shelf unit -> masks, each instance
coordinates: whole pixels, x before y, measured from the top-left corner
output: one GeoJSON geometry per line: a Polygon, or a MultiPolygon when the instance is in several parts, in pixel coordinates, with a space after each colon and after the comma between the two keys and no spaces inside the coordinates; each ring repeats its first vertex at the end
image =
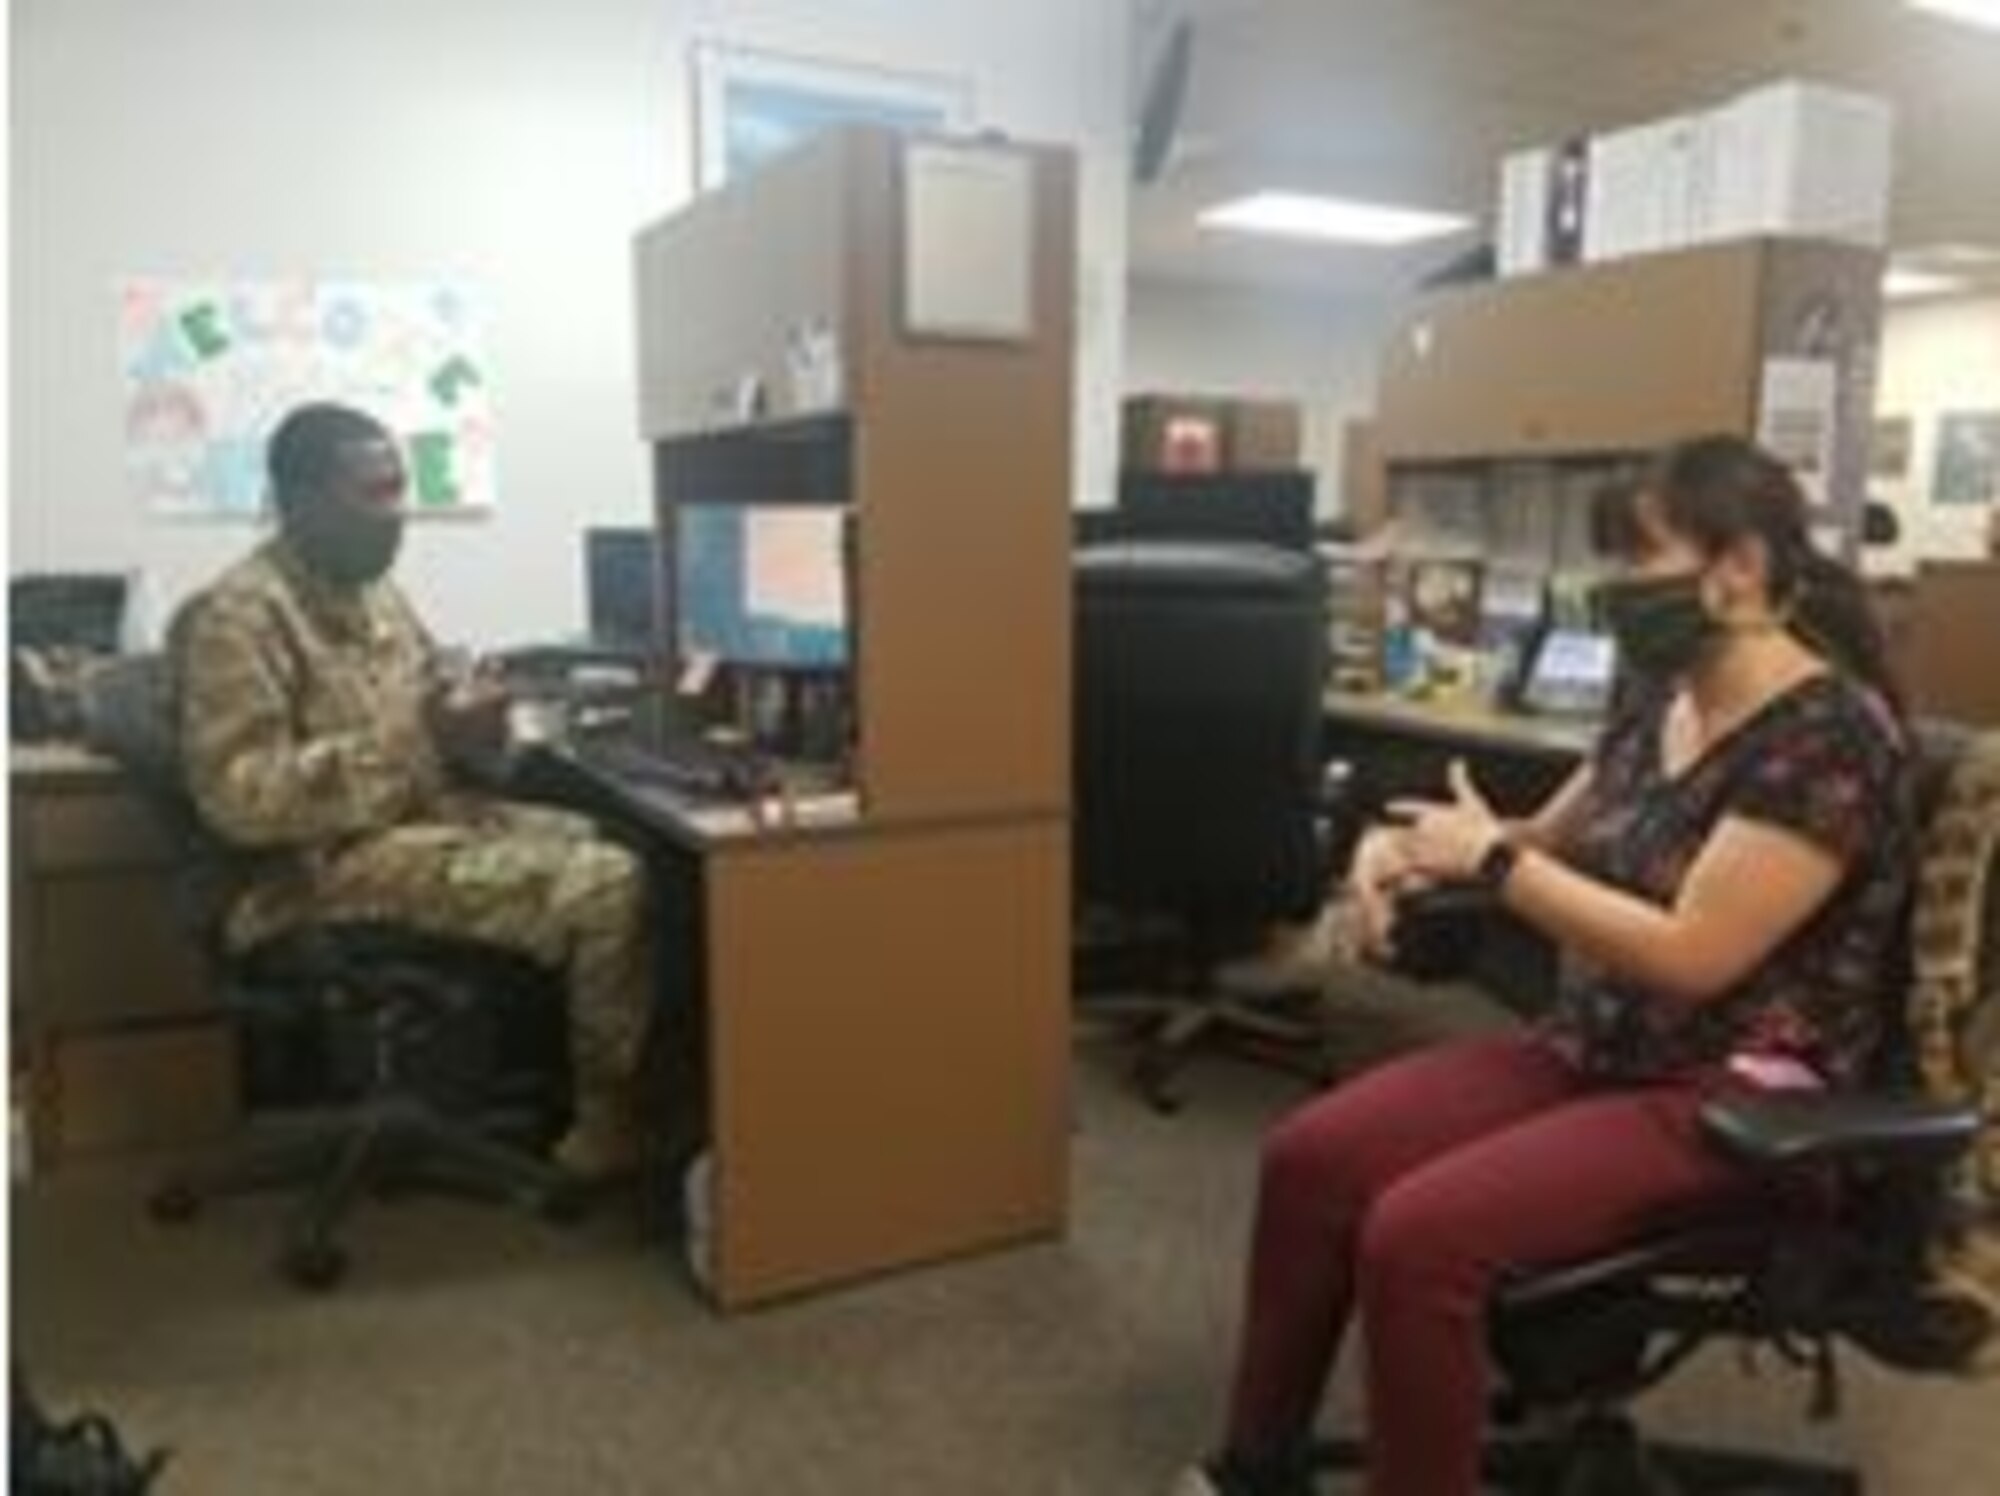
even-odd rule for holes
{"type": "Polygon", "coordinates": [[[1030,217],[1028,331],[1023,337],[914,336],[904,325],[912,144],[881,128],[840,128],[640,233],[635,249],[641,431],[653,447],[658,522],[670,534],[680,505],[724,501],[839,503],[851,513],[849,604],[857,819],[818,831],[677,838],[697,894],[682,964],[706,1014],[714,1188],[713,1290],[725,1307],[1062,1229],[1067,1185],[1070,614],[1068,575],[1076,170],[1068,152],[1009,144],[950,146],[1024,164],[1030,217]]]}
{"type": "MultiPolygon", "coordinates": [[[[1381,359],[1377,414],[1365,434],[1368,475],[1349,474],[1349,489],[1377,493],[1401,554],[1500,556],[1516,571],[1556,576],[1587,561],[1587,497],[1601,485],[1639,472],[1650,455],[1678,439],[1726,431],[1817,454],[1800,469],[1816,499],[1813,524],[1821,541],[1850,557],[1858,540],[1880,323],[1880,251],[1834,242],[1763,238],[1635,257],[1441,292],[1425,301],[1390,340],[1381,359]],[[1810,400],[1792,417],[1773,408],[1788,387],[1823,390],[1816,428],[1810,400]]],[[[1382,567],[1384,591],[1393,595],[1395,565],[1382,567]]]]}

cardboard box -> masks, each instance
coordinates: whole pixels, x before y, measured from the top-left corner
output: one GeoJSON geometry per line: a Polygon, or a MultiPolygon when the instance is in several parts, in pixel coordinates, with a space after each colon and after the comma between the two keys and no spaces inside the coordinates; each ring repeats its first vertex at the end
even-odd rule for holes
{"type": "Polygon", "coordinates": [[[1540,147],[1511,152],[1502,159],[1501,193],[1496,240],[1497,272],[1503,277],[1540,271],[1550,264],[1549,226],[1556,154],[1552,148],[1540,147]]]}
{"type": "Polygon", "coordinates": [[[220,1019],[66,1031],[49,1036],[34,1136],[37,1166],[74,1158],[205,1142],[226,1134],[237,1125],[241,1114],[238,1043],[233,1023],[220,1019]]]}
{"type": "Polygon", "coordinates": [[[1818,84],[1789,80],[1754,89],[1707,113],[1701,124],[1696,175],[1700,190],[1694,233],[1697,241],[1768,235],[1823,237],[1880,248],[1887,240],[1893,137],[1893,111],[1881,98],[1818,84]]]}
{"type": "Polygon", "coordinates": [[[1295,402],[1208,396],[1137,395],[1124,401],[1121,462],[1127,470],[1149,472],[1290,471],[1300,467],[1300,414],[1295,402]]]}
{"type": "Polygon", "coordinates": [[[1128,397],[1123,406],[1121,462],[1126,469],[1154,472],[1208,471],[1220,469],[1226,458],[1227,403],[1221,399],[1154,395],[1128,397]]]}
{"type": "Polygon", "coordinates": [[[1893,140],[1893,111],[1886,101],[1870,95],[1801,80],[1783,80],[1753,89],[1710,109],[1639,124],[1552,147],[1515,151],[1502,159],[1496,252],[1501,276],[1527,273],[1578,260],[1596,262],[1712,242],[1763,236],[1823,238],[1881,248],[1887,239],[1893,140]]]}
{"type": "Polygon", "coordinates": [[[1682,247],[1690,241],[1692,160],[1699,131],[1693,117],[1679,116],[1592,137],[1589,148],[1582,258],[1591,262],[1682,247]]]}
{"type": "Polygon", "coordinates": [[[1226,464],[1233,471],[1292,471],[1300,468],[1301,424],[1299,408],[1291,401],[1232,401],[1227,437],[1226,464]]]}

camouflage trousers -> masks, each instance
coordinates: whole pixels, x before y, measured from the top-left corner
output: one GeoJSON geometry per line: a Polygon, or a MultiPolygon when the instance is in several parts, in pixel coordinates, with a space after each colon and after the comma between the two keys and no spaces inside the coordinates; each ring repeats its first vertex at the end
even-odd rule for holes
{"type": "Polygon", "coordinates": [[[231,915],[229,938],[240,949],[307,920],[385,920],[428,934],[472,940],[526,956],[565,975],[572,1064],[580,1093],[624,1088],[637,1068],[650,1004],[652,965],[643,867],[632,854],[597,835],[588,821],[555,811],[470,799],[453,803],[439,819],[410,822],[313,855],[247,891],[231,915]]]}

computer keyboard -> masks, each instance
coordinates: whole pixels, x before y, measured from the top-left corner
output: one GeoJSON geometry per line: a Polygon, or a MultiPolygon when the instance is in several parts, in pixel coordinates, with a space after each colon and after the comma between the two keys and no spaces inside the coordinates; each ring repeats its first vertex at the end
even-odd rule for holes
{"type": "Polygon", "coordinates": [[[859,802],[850,782],[831,767],[786,765],[702,741],[677,742],[666,751],[644,749],[626,740],[583,741],[574,745],[528,744],[511,759],[507,790],[522,799],[555,805],[583,815],[652,832],[714,834],[768,827],[842,826],[857,819],[859,802]]]}
{"type": "Polygon", "coordinates": [[[694,738],[675,739],[662,750],[649,749],[624,740],[580,743],[569,751],[586,768],[632,789],[662,789],[706,799],[744,794],[755,778],[747,758],[694,738]]]}

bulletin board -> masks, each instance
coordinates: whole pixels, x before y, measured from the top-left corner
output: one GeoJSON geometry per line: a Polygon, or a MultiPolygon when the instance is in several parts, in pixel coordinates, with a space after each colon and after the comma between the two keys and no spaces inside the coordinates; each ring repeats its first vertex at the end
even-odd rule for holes
{"type": "Polygon", "coordinates": [[[415,514],[481,514],[494,506],[492,406],[478,301],[467,287],[446,283],[383,283],[325,279],[251,280],[131,278],[117,286],[117,329],[127,490],[148,512],[167,517],[255,518],[265,505],[264,444],[277,421],[295,404],[334,400],[364,409],[397,433],[410,475],[410,503],[415,514]]]}

